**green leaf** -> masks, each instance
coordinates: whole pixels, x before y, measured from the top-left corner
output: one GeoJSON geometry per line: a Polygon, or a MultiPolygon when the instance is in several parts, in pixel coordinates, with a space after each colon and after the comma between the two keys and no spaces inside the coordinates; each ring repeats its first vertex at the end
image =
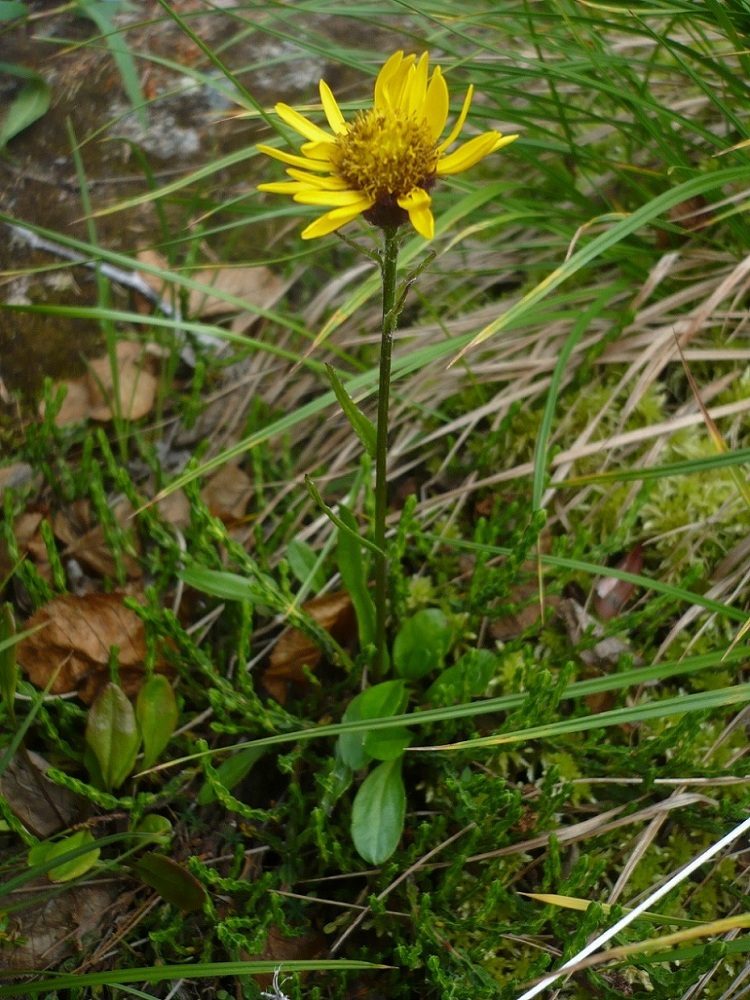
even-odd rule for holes
{"type": "MultiPolygon", "coordinates": [[[[242,750],[221,763],[217,769],[217,775],[222,785],[229,791],[247,775],[255,764],[266,752],[264,748],[251,747],[246,750],[242,750]]],[[[203,806],[208,805],[217,799],[215,791],[208,783],[201,788],[197,798],[198,805],[203,806]]]]}
{"type": "Polygon", "coordinates": [[[162,675],[154,675],[143,686],[137,695],[135,713],[141,736],[144,750],[143,770],[152,766],[168,743],[177,725],[178,711],[173,689],[167,678],[162,675]]]}
{"type": "Polygon", "coordinates": [[[337,741],[332,768],[329,775],[325,776],[322,783],[323,787],[323,794],[320,800],[320,809],[326,816],[330,815],[336,803],[351,785],[353,778],[353,771],[342,759],[340,747],[337,741]]]}
{"type": "Polygon", "coordinates": [[[368,585],[368,565],[363,556],[355,517],[347,507],[341,504],[339,508],[341,521],[347,530],[339,530],[337,550],[337,563],[345,587],[351,598],[357,619],[360,648],[363,649],[374,642],[375,630],[375,607],[368,585]]]}
{"type": "Polygon", "coordinates": [[[436,702],[447,705],[458,704],[485,695],[489,684],[497,674],[500,661],[498,656],[490,650],[480,649],[472,649],[465,652],[455,664],[445,669],[430,686],[425,694],[425,699],[430,702],[436,702]]]}
{"type": "Polygon", "coordinates": [[[364,741],[364,749],[367,754],[374,759],[382,761],[392,760],[403,755],[404,751],[412,742],[413,734],[404,726],[382,731],[372,731],[365,734],[364,741]]]}
{"type": "Polygon", "coordinates": [[[121,688],[109,682],[89,710],[85,736],[87,744],[95,756],[101,771],[102,779],[106,792],[118,788],[133,770],[140,742],[135,713],[131,704],[121,688]]]}
{"type": "Polygon", "coordinates": [[[0,124],[0,150],[4,149],[10,140],[45,114],[49,107],[51,98],[51,90],[45,79],[35,72],[24,67],[0,62],[0,73],[6,73],[26,80],[18,93],[8,106],[0,124]]]}
{"type": "MultiPolygon", "coordinates": [[[[92,988],[110,985],[119,992],[123,992],[122,984],[158,983],[167,982],[172,986],[176,978],[193,981],[203,979],[212,982],[256,975],[271,975],[279,970],[280,962],[278,958],[268,961],[241,960],[222,962],[169,963],[135,968],[117,968],[91,973],[76,972],[67,974],[55,973],[36,981],[31,980],[0,987],[0,998],[23,996],[26,1000],[44,993],[59,996],[62,989],[80,991],[86,988],[92,996],[92,988]]],[[[295,974],[332,969],[337,972],[360,970],[384,970],[389,967],[361,961],[328,958],[312,960],[285,960],[282,965],[285,973],[295,974]]],[[[96,990],[94,995],[100,995],[101,991],[96,990]]]]}
{"type": "Polygon", "coordinates": [[[162,846],[168,845],[171,841],[173,830],[172,824],[168,818],[156,813],[152,813],[143,817],[133,830],[133,834],[139,835],[135,840],[136,846],[146,845],[147,841],[143,837],[148,837],[149,841],[162,846]]]}
{"type": "Polygon", "coordinates": [[[118,6],[106,0],[99,2],[95,0],[79,0],[76,11],[89,17],[95,24],[99,30],[119,71],[124,89],[142,127],[148,127],[148,117],[144,106],[144,97],[140,88],[138,68],[121,29],[116,26],[113,20],[113,15],[118,6]]]}
{"type": "Polygon", "coordinates": [[[24,16],[29,12],[26,4],[12,0],[0,0],[0,22],[7,22],[24,16]]]}
{"type": "MultiPolygon", "coordinates": [[[[341,721],[349,722],[386,717],[399,714],[405,709],[408,699],[408,693],[403,680],[391,680],[373,686],[360,693],[349,704],[341,721]]],[[[338,751],[343,762],[354,771],[361,770],[375,755],[369,753],[364,743],[369,731],[363,730],[358,732],[341,734],[338,741],[338,751]]],[[[395,731],[403,730],[403,727],[393,727],[395,731]]],[[[392,731],[385,729],[385,734],[392,731]]]]}
{"type": "Polygon", "coordinates": [[[412,680],[416,680],[441,667],[452,642],[452,629],[445,615],[439,609],[431,608],[421,610],[402,623],[393,645],[393,662],[395,671],[402,677],[412,680]]]}
{"type": "Polygon", "coordinates": [[[331,365],[326,364],[326,370],[334,393],[347,419],[363,445],[367,454],[374,459],[376,455],[377,439],[377,431],[375,426],[357,406],[347,392],[331,365]]]}
{"type": "Polygon", "coordinates": [[[192,567],[181,570],[177,575],[188,585],[205,593],[227,600],[249,601],[255,604],[264,602],[264,595],[263,590],[256,582],[238,574],[201,568],[192,567]]]}
{"type": "Polygon", "coordinates": [[[369,774],[358,791],[353,802],[351,830],[353,842],[358,853],[368,863],[378,865],[387,860],[395,851],[403,831],[406,798],[400,759],[382,763],[369,774]]]}
{"type": "MultiPolygon", "coordinates": [[[[320,493],[312,480],[309,476],[305,476],[305,485],[311,497],[315,503],[341,532],[352,534],[352,529],[324,502],[320,493]]],[[[380,548],[371,540],[361,536],[355,528],[354,533],[354,537],[358,544],[372,551],[377,554],[382,554],[380,548]]]]}
{"type": "MultiPolygon", "coordinates": [[[[365,767],[371,759],[364,749],[364,732],[341,733],[337,741],[337,753],[343,763],[353,771],[358,771],[365,767]]],[[[347,707],[342,718],[342,722],[361,722],[361,700],[363,692],[353,698],[347,707]]]]}
{"type": "Polygon", "coordinates": [[[89,780],[91,785],[100,790],[105,789],[105,781],[99,761],[95,753],[91,747],[87,745],[84,749],[83,756],[83,764],[89,776],[89,780]]]}
{"type": "MultiPolygon", "coordinates": [[[[89,830],[81,830],[59,841],[51,842],[46,841],[35,845],[28,851],[28,867],[45,864],[57,858],[79,849],[90,843],[96,843],[92,834],[89,830]]],[[[55,866],[47,872],[48,880],[55,882],[64,882],[69,881],[88,872],[97,862],[100,855],[100,848],[93,848],[79,856],[55,866]]]]}
{"type": "Polygon", "coordinates": [[[144,883],[157,891],[164,900],[184,912],[193,912],[201,909],[207,899],[206,891],[199,881],[175,861],[162,855],[151,853],[147,853],[133,863],[132,868],[144,883]]]}
{"type": "Polygon", "coordinates": [[[277,586],[271,578],[256,571],[252,579],[232,573],[193,567],[179,571],[178,576],[190,586],[222,599],[246,601],[268,608],[284,616],[288,625],[300,629],[307,635],[335,662],[349,666],[349,659],[346,653],[327,631],[309,615],[294,605],[290,595],[277,586]]]}
{"type": "Polygon", "coordinates": [[[0,610],[0,697],[5,704],[11,721],[15,726],[15,695],[18,677],[15,636],[16,636],[15,621],[11,604],[5,603],[0,610]]]}
{"type": "Polygon", "coordinates": [[[318,565],[318,555],[306,542],[294,537],[287,546],[287,560],[294,576],[302,585],[309,585],[314,592],[320,592],[326,584],[326,576],[322,566],[318,565]]]}

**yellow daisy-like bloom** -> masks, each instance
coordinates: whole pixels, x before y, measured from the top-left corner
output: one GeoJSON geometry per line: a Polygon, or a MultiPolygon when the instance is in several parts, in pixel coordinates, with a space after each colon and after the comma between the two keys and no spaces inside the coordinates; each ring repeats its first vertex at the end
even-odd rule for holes
{"type": "Polygon", "coordinates": [[[291,195],[296,202],[330,208],[301,233],[303,239],[326,236],[361,214],[371,223],[382,228],[396,227],[409,220],[419,234],[429,240],[435,235],[430,192],[437,178],[463,172],[518,137],[490,131],[471,139],[451,153],[446,153],[465,123],[473,93],[470,85],[460,113],[447,138],[441,140],[449,112],[449,94],[440,67],[436,67],[430,78],[427,52],[418,59],[399,50],[388,59],[376,79],[373,108],[359,113],[347,124],[329,86],[321,79],[319,95],[332,135],[282,102],[274,106],[279,117],[305,139],[298,156],[260,144],[257,149],[286,164],[291,181],[260,184],[258,190],[291,195]]]}

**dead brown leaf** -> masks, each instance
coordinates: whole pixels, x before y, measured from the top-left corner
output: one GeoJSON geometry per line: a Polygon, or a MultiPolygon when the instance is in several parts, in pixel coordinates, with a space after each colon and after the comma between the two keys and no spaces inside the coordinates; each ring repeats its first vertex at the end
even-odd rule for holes
{"type": "MultiPolygon", "coordinates": [[[[223,296],[230,296],[242,300],[249,305],[269,310],[280,298],[286,287],[285,281],[266,266],[222,266],[207,268],[189,274],[192,279],[215,290],[218,294],[213,295],[209,293],[191,290],[188,299],[188,310],[191,316],[209,319],[236,314],[232,326],[232,331],[240,334],[245,332],[258,318],[254,311],[246,310],[242,305],[228,303],[223,296]]],[[[167,260],[156,251],[145,250],[137,254],[138,259],[144,263],[168,271],[170,266],[167,260]]],[[[158,294],[163,294],[166,286],[157,276],[141,271],[140,276],[158,294]]]]}
{"type": "Polygon", "coordinates": [[[24,899],[18,898],[14,901],[23,903],[12,916],[7,936],[16,938],[12,944],[2,948],[1,968],[9,970],[43,970],[57,966],[67,958],[82,950],[84,936],[95,935],[100,938],[114,922],[113,908],[119,908],[123,897],[122,884],[111,878],[84,885],[71,885],[62,893],[50,894],[46,875],[23,886],[24,899]]]}
{"type": "MultiPolygon", "coordinates": [[[[523,575],[503,603],[514,606],[514,610],[500,617],[493,616],[491,608],[487,613],[490,620],[490,632],[493,638],[505,641],[515,638],[534,625],[546,614],[557,609],[560,599],[558,595],[544,594],[542,602],[540,593],[539,564],[533,559],[527,559],[519,569],[523,575]]],[[[546,529],[539,534],[538,550],[541,555],[551,552],[551,533],[546,529]]]]}
{"type": "Polygon", "coordinates": [[[535,581],[528,581],[513,588],[507,602],[516,606],[516,610],[491,621],[490,632],[493,638],[502,641],[508,641],[517,637],[535,624],[541,619],[543,610],[548,613],[557,609],[560,599],[557,595],[546,595],[544,603],[544,610],[539,599],[539,584],[535,581]]]}
{"type": "Polygon", "coordinates": [[[10,465],[0,467],[0,498],[2,498],[5,490],[9,488],[16,489],[22,488],[28,484],[33,479],[34,473],[32,468],[28,463],[22,462],[17,462],[10,465]]]}
{"type": "Polygon", "coordinates": [[[571,643],[577,647],[587,636],[600,640],[590,646],[578,649],[578,654],[583,662],[589,667],[601,672],[615,668],[621,655],[632,652],[631,646],[624,640],[616,636],[607,636],[604,626],[575,600],[570,598],[566,598],[560,601],[558,611],[566,627],[571,643]]]}
{"type": "Polygon", "coordinates": [[[123,418],[134,420],[147,415],[153,407],[157,396],[159,380],[151,371],[152,359],[142,345],[133,342],[121,341],[116,346],[116,378],[108,356],[95,359],[89,362],[89,371],[85,376],[62,383],[67,389],[67,394],[55,421],[58,426],[87,420],[110,421],[118,411],[123,418]]]}
{"type": "MultiPolygon", "coordinates": [[[[120,414],[126,419],[136,420],[148,414],[154,406],[158,389],[158,380],[147,368],[148,361],[140,344],[120,341],[116,348],[118,370],[116,380],[120,414]]],[[[105,421],[111,420],[117,410],[115,399],[115,380],[109,358],[98,358],[89,363],[88,384],[92,406],[90,415],[94,420],[105,421]]]]}
{"type": "Polygon", "coordinates": [[[41,535],[40,527],[45,515],[37,510],[26,510],[15,519],[13,527],[16,543],[21,555],[31,555],[34,560],[47,562],[47,553],[46,546],[41,535]]]}
{"type": "Polygon", "coordinates": [[[208,481],[200,494],[212,514],[225,522],[236,522],[243,519],[252,491],[252,484],[248,475],[236,464],[225,463],[208,481]]]}
{"type": "MultiPolygon", "coordinates": [[[[612,577],[605,576],[597,581],[594,590],[594,609],[601,620],[608,621],[620,615],[636,590],[635,584],[612,577]]],[[[639,542],[621,561],[616,568],[620,570],[635,574],[641,574],[643,567],[643,547],[639,542]]]]}
{"type": "Polygon", "coordinates": [[[27,753],[17,751],[0,777],[0,792],[15,815],[32,834],[43,839],[84,819],[90,807],[87,801],[70,790],[54,783],[45,776],[49,766],[48,762],[37,753],[31,751],[27,753]]]}
{"type": "MultiPolygon", "coordinates": [[[[65,397],[55,419],[56,426],[64,426],[74,423],[84,422],[89,416],[91,404],[90,395],[86,377],[69,380],[62,383],[56,383],[55,390],[59,388],[61,384],[65,386],[67,390],[65,397]]],[[[44,411],[44,405],[41,406],[42,414],[44,411]]]]}
{"type": "MultiPolygon", "coordinates": [[[[284,705],[291,686],[304,691],[309,683],[304,670],[314,671],[321,659],[322,653],[310,638],[298,629],[289,628],[284,630],[271,654],[269,666],[263,675],[262,682],[269,695],[284,705]]],[[[313,618],[341,644],[351,640],[356,633],[356,620],[350,596],[345,592],[337,592],[312,599],[302,605],[302,610],[313,618]]]]}
{"type": "MultiPolygon", "coordinates": [[[[21,557],[30,556],[34,561],[38,572],[49,582],[52,578],[52,573],[45,544],[41,535],[40,526],[44,518],[44,514],[38,510],[27,510],[14,519],[13,530],[18,551],[21,557]]],[[[3,539],[0,543],[0,581],[9,577],[16,568],[7,545],[3,539]]]]}
{"type": "MultiPolygon", "coordinates": [[[[250,959],[274,962],[280,965],[285,961],[306,960],[311,960],[319,957],[324,954],[326,943],[325,939],[321,933],[313,930],[292,938],[286,938],[276,926],[270,926],[262,953],[254,955],[242,954],[245,960],[250,959]]],[[[255,978],[261,988],[270,986],[273,978],[271,974],[258,974],[255,978]]]]}
{"type": "MultiPolygon", "coordinates": [[[[170,265],[166,258],[157,251],[148,248],[137,252],[136,257],[139,262],[167,271],[169,270],[170,265]]],[[[154,292],[161,295],[165,290],[165,282],[157,276],[144,271],[139,271],[138,273],[145,283],[151,287],[154,292]]]]}
{"type": "Polygon", "coordinates": [[[43,627],[20,642],[17,652],[18,662],[36,687],[45,688],[54,672],[59,670],[50,690],[54,694],[74,692],[87,704],[91,704],[102,688],[110,679],[109,663],[112,647],[117,647],[121,688],[130,696],[135,695],[142,685],[145,673],[144,661],[146,652],[145,630],[142,620],[123,604],[123,595],[90,593],[82,596],[66,595],[56,598],[43,607],[26,622],[25,628],[43,627]]]}
{"type": "MultiPolygon", "coordinates": [[[[271,308],[278,300],[283,292],[284,280],[265,266],[245,266],[231,267],[223,266],[215,269],[206,269],[192,274],[193,279],[202,284],[210,286],[219,293],[241,299],[252,305],[265,309],[271,308]]],[[[242,307],[228,303],[218,295],[210,295],[191,289],[188,302],[189,314],[206,319],[224,315],[242,312],[242,307]]]]}
{"type": "MultiPolygon", "coordinates": [[[[106,542],[104,528],[100,523],[93,523],[91,507],[88,501],[78,501],[69,507],[56,513],[53,520],[53,528],[56,538],[65,545],[62,555],[63,559],[74,558],[89,570],[103,577],[114,577],[117,569],[116,562],[106,542]]],[[[114,518],[121,528],[128,529],[134,509],[128,500],[122,500],[112,508],[114,518]]],[[[142,570],[135,556],[126,552],[121,555],[129,580],[141,579],[142,570]]],[[[133,549],[138,549],[138,539],[133,533],[132,540],[133,549]]]]}
{"type": "Polygon", "coordinates": [[[191,520],[191,504],[183,490],[176,490],[157,501],[156,505],[161,516],[164,520],[178,529],[182,529],[188,526],[191,520]]]}

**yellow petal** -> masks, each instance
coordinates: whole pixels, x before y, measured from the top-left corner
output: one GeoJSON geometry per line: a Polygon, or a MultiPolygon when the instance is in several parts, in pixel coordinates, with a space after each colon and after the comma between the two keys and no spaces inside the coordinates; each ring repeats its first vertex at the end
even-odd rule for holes
{"type": "Polygon", "coordinates": [[[386,97],[386,91],[391,79],[399,67],[404,58],[404,52],[400,50],[391,55],[381,69],[376,79],[374,90],[374,108],[383,110],[389,108],[389,103],[386,97]]]}
{"type": "Polygon", "coordinates": [[[394,76],[388,88],[388,93],[391,103],[391,107],[395,109],[404,109],[408,108],[408,94],[410,86],[415,77],[416,70],[414,66],[415,55],[412,55],[405,58],[398,71],[394,76]]]}
{"type": "Polygon", "coordinates": [[[333,232],[356,217],[363,209],[352,207],[337,208],[325,214],[306,227],[301,234],[302,239],[311,239],[321,237],[333,232]]]}
{"type": "Polygon", "coordinates": [[[427,90],[429,67],[429,58],[428,53],[424,52],[410,76],[408,84],[404,92],[404,100],[405,110],[410,114],[423,114],[427,90]]]}
{"type": "Polygon", "coordinates": [[[449,111],[449,96],[447,86],[439,66],[434,71],[427,90],[425,100],[424,115],[435,141],[439,139],[445,127],[449,111]]]}
{"type": "Polygon", "coordinates": [[[365,211],[373,204],[373,200],[365,196],[359,191],[311,191],[307,190],[296,195],[294,199],[297,203],[334,207],[352,207],[357,206],[357,212],[365,211]]]}
{"type": "Polygon", "coordinates": [[[318,126],[308,120],[298,112],[289,106],[283,103],[279,103],[275,105],[275,109],[280,118],[288,125],[308,140],[319,142],[330,141],[332,137],[318,126]]]}
{"type": "Polygon", "coordinates": [[[310,170],[325,171],[329,171],[331,167],[330,163],[320,160],[313,160],[292,154],[287,153],[265,145],[259,144],[256,148],[261,152],[288,165],[310,170]]]}
{"type": "Polygon", "coordinates": [[[325,141],[312,141],[301,144],[301,150],[304,155],[309,157],[313,160],[322,160],[331,164],[333,156],[336,150],[336,143],[332,141],[328,136],[325,141]]]}
{"type": "Polygon", "coordinates": [[[410,220],[416,231],[426,239],[431,240],[434,236],[434,219],[430,207],[432,199],[426,191],[420,188],[416,188],[407,195],[397,199],[398,205],[408,212],[410,220]]]}
{"type": "Polygon", "coordinates": [[[264,183],[257,186],[257,190],[271,193],[282,194],[288,194],[293,195],[298,193],[303,189],[301,183],[290,181],[288,182],[276,182],[264,183]]]}
{"type": "Polygon", "coordinates": [[[325,114],[332,131],[336,134],[343,134],[347,131],[347,127],[341,111],[331,90],[324,80],[321,80],[319,86],[321,100],[325,114]]]}
{"type": "Polygon", "coordinates": [[[459,117],[456,122],[448,137],[439,145],[438,150],[440,152],[449,147],[459,134],[464,124],[467,117],[473,94],[473,85],[469,85],[459,117]]]}
{"type": "Polygon", "coordinates": [[[502,136],[497,132],[489,132],[472,139],[447,156],[439,160],[436,172],[438,176],[445,176],[460,173],[469,169],[486,156],[494,152],[518,138],[518,135],[502,136]]]}
{"type": "Polygon", "coordinates": [[[286,172],[290,176],[314,189],[325,190],[343,190],[348,188],[347,182],[342,178],[335,176],[318,176],[305,173],[307,172],[290,167],[286,172]]]}
{"type": "MultiPolygon", "coordinates": [[[[295,180],[278,182],[268,182],[258,185],[257,189],[273,193],[299,195],[305,194],[310,195],[321,194],[329,198],[343,192],[353,194],[344,180],[336,177],[318,177],[290,167],[287,172],[295,180]]],[[[321,204],[342,204],[345,202],[321,201],[321,204]]],[[[299,197],[294,200],[301,200],[299,197]]]]}
{"type": "Polygon", "coordinates": [[[383,111],[399,107],[404,86],[416,57],[412,54],[406,57],[401,51],[391,56],[381,70],[376,81],[374,106],[378,110],[383,111]]]}

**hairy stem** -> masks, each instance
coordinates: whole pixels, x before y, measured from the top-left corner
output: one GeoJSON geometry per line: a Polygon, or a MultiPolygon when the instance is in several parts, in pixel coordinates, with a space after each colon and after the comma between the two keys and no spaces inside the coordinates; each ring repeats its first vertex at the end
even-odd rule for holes
{"type": "Polygon", "coordinates": [[[396,228],[384,229],[384,244],[381,265],[383,289],[383,318],[380,360],[376,454],[374,542],[380,551],[375,558],[376,657],[373,667],[373,677],[376,681],[383,677],[388,662],[386,627],[388,606],[387,597],[388,564],[385,545],[387,502],[387,471],[389,396],[393,337],[397,321],[396,294],[399,242],[396,228]]]}

